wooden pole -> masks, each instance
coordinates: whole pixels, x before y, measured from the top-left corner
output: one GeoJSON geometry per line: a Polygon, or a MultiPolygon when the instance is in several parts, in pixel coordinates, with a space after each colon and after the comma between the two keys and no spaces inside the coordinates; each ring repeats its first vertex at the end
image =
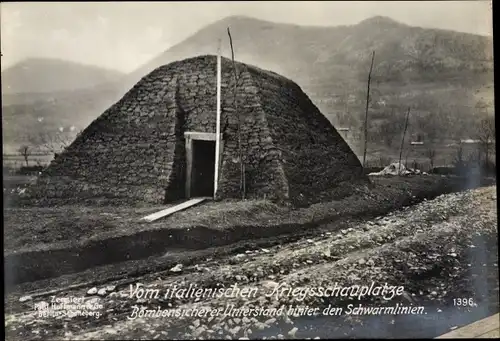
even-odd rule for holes
{"type": "Polygon", "coordinates": [[[366,108],[365,111],[364,133],[364,140],[363,161],[363,167],[365,167],[366,163],[367,142],[368,138],[368,115],[369,99],[370,89],[371,75],[374,61],[375,51],[372,52],[371,64],[368,77],[367,86],[366,108]]]}
{"type": "Polygon", "coordinates": [[[401,161],[403,149],[405,136],[407,130],[409,117],[410,111],[410,107],[408,107],[405,123],[402,140],[401,143],[399,159],[398,168],[398,175],[402,174],[401,173],[401,161]]]}
{"type": "Polygon", "coordinates": [[[214,200],[217,192],[218,184],[219,173],[220,143],[220,130],[221,108],[221,40],[218,41],[217,62],[217,92],[216,125],[216,133],[215,164],[214,187],[214,200]]]}

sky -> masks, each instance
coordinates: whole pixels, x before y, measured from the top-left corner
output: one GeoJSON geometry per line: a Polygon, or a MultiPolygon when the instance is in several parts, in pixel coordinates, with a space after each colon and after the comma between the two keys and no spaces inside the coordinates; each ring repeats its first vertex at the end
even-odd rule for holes
{"type": "Polygon", "coordinates": [[[243,15],[270,21],[303,25],[331,26],[355,24],[367,18],[377,15],[383,15],[413,26],[447,29],[483,35],[492,35],[492,18],[490,1],[471,1],[297,1],[251,1],[219,2],[215,1],[193,2],[5,2],[0,3],[2,70],[28,58],[55,58],[108,68],[124,72],[131,72],[175,44],[180,42],[209,24],[231,15],[243,15]]]}

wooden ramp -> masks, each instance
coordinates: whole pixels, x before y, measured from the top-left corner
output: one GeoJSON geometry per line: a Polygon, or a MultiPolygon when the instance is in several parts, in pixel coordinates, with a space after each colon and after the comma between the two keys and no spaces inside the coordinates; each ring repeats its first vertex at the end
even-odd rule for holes
{"type": "Polygon", "coordinates": [[[500,322],[500,314],[497,314],[481,320],[475,322],[460,328],[438,337],[436,338],[499,338],[500,336],[499,330],[500,322]]]}
{"type": "Polygon", "coordinates": [[[201,197],[199,198],[194,198],[184,202],[178,205],[165,209],[142,218],[141,220],[146,220],[144,221],[152,222],[164,217],[165,217],[174,213],[188,208],[198,204],[206,200],[211,199],[207,197],[201,197]]]}

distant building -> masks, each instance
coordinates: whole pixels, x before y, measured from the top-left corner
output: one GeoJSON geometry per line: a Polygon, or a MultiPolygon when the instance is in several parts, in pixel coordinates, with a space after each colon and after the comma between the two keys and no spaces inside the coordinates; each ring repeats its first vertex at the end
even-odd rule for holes
{"type": "MultiPolygon", "coordinates": [[[[479,144],[483,142],[481,140],[467,139],[463,139],[459,141],[461,142],[459,143],[464,144],[479,144]]],[[[492,144],[495,141],[489,140],[488,143],[492,144]]]]}
{"type": "Polygon", "coordinates": [[[344,138],[344,139],[348,138],[348,135],[350,131],[350,128],[337,128],[337,130],[344,138]]]}

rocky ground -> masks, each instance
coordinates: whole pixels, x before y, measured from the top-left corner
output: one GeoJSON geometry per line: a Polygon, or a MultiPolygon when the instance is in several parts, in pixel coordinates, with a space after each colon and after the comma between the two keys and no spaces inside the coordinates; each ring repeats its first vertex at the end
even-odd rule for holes
{"type": "MultiPolygon", "coordinates": [[[[55,293],[34,292],[11,295],[7,300],[5,326],[8,340],[67,339],[214,339],[364,337],[435,337],[459,326],[498,312],[498,264],[496,186],[445,195],[368,221],[360,221],[338,227],[331,223],[317,234],[284,244],[275,244],[265,248],[260,247],[205,259],[195,264],[179,264],[169,270],[136,278],[131,281],[110,282],[94,287],[67,288],[55,293]],[[311,288],[334,286],[369,285],[373,282],[377,285],[403,286],[402,293],[388,300],[369,294],[361,299],[345,297],[275,295],[275,289],[285,285],[295,288],[311,288]],[[65,297],[82,297],[95,303],[100,317],[78,316],[39,317],[34,308],[65,297]],[[174,287],[227,288],[235,284],[239,289],[246,288],[256,295],[234,295],[230,297],[174,298],[163,296],[174,287]],[[424,313],[416,315],[358,315],[345,313],[349,304],[377,307],[398,305],[403,306],[424,307],[424,313]],[[224,310],[229,307],[252,309],[259,316],[237,316],[234,312],[225,317],[224,310]],[[131,288],[158,289],[158,298],[131,294],[131,288]],[[184,316],[154,317],[149,310],[171,313],[191,313],[195,308],[199,316],[184,316]],[[288,311],[289,306],[318,308],[316,316],[288,311]],[[330,306],[344,309],[336,316],[323,315],[324,309],[330,306]],[[283,314],[274,314],[282,305],[286,308],[283,314]],[[216,309],[222,309],[218,316],[211,316],[216,309]]],[[[155,291],[141,292],[151,294],[155,291]]]]}

